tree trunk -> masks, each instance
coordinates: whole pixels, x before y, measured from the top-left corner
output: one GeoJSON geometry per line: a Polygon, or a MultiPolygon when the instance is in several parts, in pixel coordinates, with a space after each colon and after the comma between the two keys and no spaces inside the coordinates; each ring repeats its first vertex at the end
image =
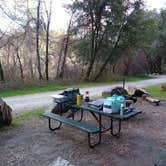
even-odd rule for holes
{"type": "Polygon", "coordinates": [[[94,65],[95,59],[95,57],[93,57],[90,62],[89,67],[88,65],[88,70],[87,71],[85,80],[88,80],[89,78],[94,65]]]}
{"type": "Polygon", "coordinates": [[[0,60],[0,81],[5,81],[3,68],[0,60]]]}
{"type": "Polygon", "coordinates": [[[107,28],[105,30],[103,33],[102,37],[99,41],[99,37],[101,34],[99,36],[99,32],[101,28],[102,14],[102,12],[105,6],[106,2],[104,1],[101,2],[101,3],[97,14],[93,12],[92,8],[90,11],[91,25],[91,34],[92,32],[91,41],[91,57],[89,65],[87,71],[86,75],[85,80],[88,80],[90,76],[94,66],[96,60],[96,56],[101,46],[103,39],[105,33],[107,28]]]}
{"type": "Polygon", "coordinates": [[[21,60],[19,55],[19,51],[17,47],[16,49],[16,55],[19,63],[20,75],[21,79],[24,80],[23,68],[22,65],[21,60]]]}
{"type": "Polygon", "coordinates": [[[91,23],[91,30],[92,34],[91,39],[91,48],[90,52],[91,50],[91,55],[89,56],[91,56],[89,65],[87,71],[86,75],[85,80],[88,80],[90,76],[91,72],[92,71],[95,60],[95,55],[94,51],[95,47],[95,37],[94,22],[94,16],[92,11],[90,11],[91,23]]]}
{"type": "Polygon", "coordinates": [[[45,73],[46,79],[48,82],[49,78],[49,72],[48,68],[49,58],[49,34],[50,28],[51,16],[52,10],[51,12],[52,8],[52,0],[50,0],[50,4],[49,11],[47,10],[46,3],[45,4],[46,12],[47,16],[47,20],[46,33],[46,50],[45,65],[45,73]]]}
{"type": "Polygon", "coordinates": [[[48,69],[49,57],[48,59],[49,54],[48,56],[49,52],[48,53],[49,49],[48,51],[49,47],[48,49],[49,45],[49,23],[50,25],[49,21],[47,25],[46,36],[46,55],[45,59],[46,57],[45,62],[45,69],[46,79],[48,82],[49,78],[49,74],[48,69]]]}
{"type": "Polygon", "coordinates": [[[57,69],[56,78],[59,79],[59,76],[61,64],[62,55],[64,47],[63,48],[64,42],[64,38],[63,41],[61,43],[59,54],[58,62],[57,67],[57,69]]]}
{"type": "Polygon", "coordinates": [[[162,57],[160,56],[158,56],[156,60],[156,72],[160,74],[162,73],[162,57]]]}
{"type": "Polygon", "coordinates": [[[125,57],[127,58],[123,60],[124,66],[124,70],[123,74],[124,76],[128,76],[129,74],[129,69],[132,61],[132,57],[125,57]]]}
{"type": "Polygon", "coordinates": [[[66,61],[68,51],[70,36],[70,32],[72,21],[73,15],[72,13],[72,16],[71,16],[67,31],[67,33],[66,37],[64,41],[65,48],[64,49],[64,56],[63,56],[61,68],[59,74],[59,78],[62,78],[64,74],[64,69],[66,61]]]}
{"type": "Polygon", "coordinates": [[[106,59],[99,71],[96,75],[94,79],[95,80],[97,80],[102,74],[105,68],[112,57],[118,45],[121,35],[121,33],[123,29],[123,23],[120,28],[118,33],[118,37],[115,43],[113,48],[112,49],[110,54],[109,55],[106,59]]]}
{"type": "Polygon", "coordinates": [[[39,27],[40,21],[39,23],[40,15],[40,0],[38,0],[37,13],[36,28],[36,46],[37,60],[37,65],[39,77],[39,80],[42,80],[43,78],[41,72],[40,56],[39,43],[39,27]]]}
{"type": "Polygon", "coordinates": [[[65,46],[64,55],[62,61],[62,63],[59,74],[59,78],[62,78],[64,74],[64,69],[66,61],[66,60],[68,49],[69,35],[67,35],[67,37],[65,41],[65,46]]]}
{"type": "Polygon", "coordinates": [[[31,78],[32,80],[34,78],[34,74],[33,70],[32,59],[29,59],[29,65],[31,78]]]}

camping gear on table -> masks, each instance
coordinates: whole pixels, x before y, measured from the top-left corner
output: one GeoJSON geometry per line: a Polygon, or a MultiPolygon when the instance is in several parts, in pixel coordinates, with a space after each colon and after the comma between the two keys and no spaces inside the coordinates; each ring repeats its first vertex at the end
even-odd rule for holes
{"type": "Polygon", "coordinates": [[[103,109],[104,99],[105,98],[102,98],[98,99],[94,101],[88,102],[88,106],[95,109],[102,110],[103,109]]]}
{"type": "MultiPolygon", "coordinates": [[[[77,101],[77,95],[79,94],[81,98],[80,90],[79,89],[79,88],[77,89],[67,89],[65,90],[61,93],[57,95],[52,95],[54,104],[53,110],[52,108],[51,112],[54,113],[55,113],[59,114],[67,112],[70,108],[70,106],[65,103],[69,102],[73,102],[76,103],[77,101]]],[[[80,103],[81,101],[81,100],[80,98],[80,103]]]]}
{"type": "Polygon", "coordinates": [[[77,96],[77,94],[81,94],[80,93],[79,89],[67,89],[65,90],[61,93],[57,95],[53,95],[50,97],[53,97],[55,103],[56,102],[68,102],[68,101],[72,102],[76,102],[77,96]]]}
{"type": "Polygon", "coordinates": [[[102,92],[102,97],[106,98],[107,97],[115,95],[113,94],[118,95],[120,95],[124,97],[125,97],[126,101],[126,106],[128,107],[132,104],[136,102],[137,102],[137,97],[142,97],[145,101],[149,101],[148,102],[156,105],[157,106],[159,105],[160,101],[161,100],[156,99],[148,94],[149,93],[144,90],[144,89],[133,87],[128,87],[128,91],[122,87],[115,87],[115,88],[105,91],[102,92]]]}
{"type": "Polygon", "coordinates": [[[51,97],[53,98],[53,102],[56,103],[60,103],[69,101],[69,98],[67,96],[61,95],[57,94],[59,95],[52,95],[51,97]]]}
{"type": "Polygon", "coordinates": [[[124,97],[122,96],[114,95],[111,97],[109,97],[104,100],[103,111],[103,112],[110,113],[119,113],[121,106],[121,104],[125,105],[123,106],[126,107],[126,101],[124,97]]]}
{"type": "Polygon", "coordinates": [[[69,111],[71,107],[64,102],[65,103],[55,103],[53,108],[51,110],[52,113],[60,114],[65,113],[69,111]]]}
{"type": "Polygon", "coordinates": [[[126,105],[129,106],[131,104],[136,102],[137,100],[137,98],[130,95],[129,95],[127,90],[122,87],[115,87],[115,88],[108,90],[102,92],[102,97],[105,98],[110,97],[114,95],[117,95],[125,97],[126,101],[126,105]]]}
{"type": "Polygon", "coordinates": [[[69,89],[63,90],[65,91],[60,94],[65,96],[70,100],[68,101],[72,101],[76,102],[77,96],[77,94],[80,94],[80,92],[79,88],[75,89],[71,88],[73,89],[69,89]]]}
{"type": "Polygon", "coordinates": [[[12,111],[11,107],[6,104],[6,102],[4,102],[0,97],[0,127],[7,126],[9,126],[11,124],[12,120],[12,113],[11,113],[12,111]]]}

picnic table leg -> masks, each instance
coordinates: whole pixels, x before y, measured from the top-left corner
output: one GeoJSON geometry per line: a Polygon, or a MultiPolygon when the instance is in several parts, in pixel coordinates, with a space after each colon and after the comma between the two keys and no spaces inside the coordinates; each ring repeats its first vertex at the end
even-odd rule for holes
{"type": "Polygon", "coordinates": [[[96,145],[100,144],[101,140],[102,133],[101,129],[102,127],[102,123],[101,114],[99,114],[99,132],[95,134],[98,134],[98,138],[99,136],[97,143],[93,144],[91,142],[91,136],[89,132],[88,134],[88,143],[90,148],[94,148],[96,145]]]}
{"type": "MultiPolygon", "coordinates": [[[[76,121],[80,121],[78,122],[82,121],[83,115],[83,109],[80,109],[81,113],[81,116],[79,120],[76,121]]],[[[73,119],[74,121],[74,116],[75,112],[78,112],[76,111],[74,112],[73,113],[73,119]]]]}
{"type": "MultiPolygon", "coordinates": [[[[91,114],[97,122],[98,124],[99,122],[100,124],[99,119],[95,113],[91,111],[90,112],[91,114]]],[[[101,123],[101,127],[105,130],[101,131],[103,132],[110,130],[108,129],[101,123]]]]}
{"type": "MultiPolygon", "coordinates": [[[[68,118],[72,117],[73,120],[75,120],[75,116],[74,116],[77,111],[78,113],[78,109],[74,108],[72,108],[71,110],[72,112],[66,117],[68,118]]],[[[81,110],[81,116],[79,120],[76,121],[80,121],[78,122],[82,121],[83,115],[83,110],[81,108],[80,112],[81,110]]]]}
{"type": "Polygon", "coordinates": [[[52,131],[54,131],[58,129],[60,129],[60,128],[62,124],[62,122],[58,122],[59,124],[57,127],[53,128],[51,126],[51,120],[52,119],[48,118],[49,125],[49,129],[52,131]]]}
{"type": "Polygon", "coordinates": [[[115,136],[119,138],[120,137],[121,125],[121,119],[118,119],[118,125],[119,123],[118,128],[118,132],[116,133],[114,133],[114,127],[113,122],[114,120],[111,116],[111,132],[112,136],[115,136]]]}
{"type": "Polygon", "coordinates": [[[83,115],[83,109],[81,109],[81,117],[79,121],[82,121],[83,115]]]}

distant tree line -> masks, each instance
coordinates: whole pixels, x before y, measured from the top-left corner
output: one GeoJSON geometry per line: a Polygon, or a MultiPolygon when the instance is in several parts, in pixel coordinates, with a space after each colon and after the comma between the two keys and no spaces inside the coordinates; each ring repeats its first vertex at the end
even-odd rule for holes
{"type": "Polygon", "coordinates": [[[12,7],[9,8],[6,1],[0,0],[0,14],[11,22],[8,27],[0,29],[0,82],[19,80],[23,81],[30,80],[53,80],[57,79],[90,80],[107,79],[114,76],[121,75],[125,76],[152,73],[161,73],[166,72],[166,9],[164,8],[159,11],[154,10],[150,11],[145,9],[143,2],[140,0],[133,1],[127,0],[75,0],[72,4],[64,6],[70,15],[67,30],[63,33],[50,30],[50,23],[54,18],[51,17],[52,13],[52,4],[55,0],[50,0],[46,4],[46,0],[21,0],[13,1],[12,7]]]}

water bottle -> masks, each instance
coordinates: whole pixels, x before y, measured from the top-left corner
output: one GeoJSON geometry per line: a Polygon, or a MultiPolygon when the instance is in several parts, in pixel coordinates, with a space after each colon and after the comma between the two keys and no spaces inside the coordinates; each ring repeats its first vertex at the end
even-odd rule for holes
{"type": "Polygon", "coordinates": [[[90,101],[89,92],[90,91],[86,91],[85,98],[85,102],[89,102],[90,101]]]}
{"type": "Polygon", "coordinates": [[[77,105],[81,105],[81,95],[79,94],[77,94],[77,105]]]}
{"type": "Polygon", "coordinates": [[[124,110],[124,104],[121,104],[120,107],[120,116],[123,116],[124,110]]]}

